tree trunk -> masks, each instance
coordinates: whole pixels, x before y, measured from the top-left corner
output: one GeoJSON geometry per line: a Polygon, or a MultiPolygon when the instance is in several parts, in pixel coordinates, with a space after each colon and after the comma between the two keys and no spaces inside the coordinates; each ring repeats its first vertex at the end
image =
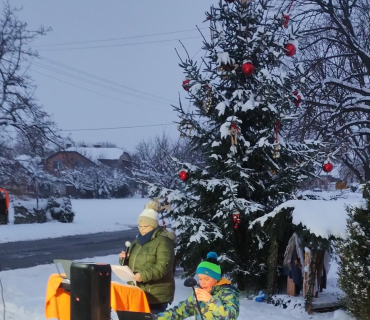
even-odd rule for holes
{"type": "Polygon", "coordinates": [[[315,283],[316,277],[317,267],[316,263],[317,257],[317,249],[316,251],[315,249],[311,251],[311,255],[309,273],[308,285],[308,289],[307,293],[305,297],[305,308],[308,314],[312,314],[312,302],[314,294],[315,283]]]}
{"type": "Polygon", "coordinates": [[[273,294],[275,293],[276,281],[277,260],[278,254],[278,244],[275,237],[274,236],[271,243],[269,259],[268,272],[268,295],[267,302],[270,303],[272,299],[273,294]]]}

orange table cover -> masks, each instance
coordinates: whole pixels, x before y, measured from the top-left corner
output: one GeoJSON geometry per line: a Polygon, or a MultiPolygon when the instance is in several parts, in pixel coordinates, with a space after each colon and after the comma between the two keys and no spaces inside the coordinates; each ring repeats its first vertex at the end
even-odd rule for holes
{"type": "MultiPolygon", "coordinates": [[[[124,310],[140,312],[150,312],[150,310],[144,291],[137,287],[118,283],[116,282],[111,282],[111,308],[115,311],[120,310],[124,310]]],[[[70,320],[70,293],[59,287],[63,279],[57,274],[52,274],[49,278],[47,286],[45,305],[45,314],[47,319],[56,318],[60,320],[70,320]]]]}

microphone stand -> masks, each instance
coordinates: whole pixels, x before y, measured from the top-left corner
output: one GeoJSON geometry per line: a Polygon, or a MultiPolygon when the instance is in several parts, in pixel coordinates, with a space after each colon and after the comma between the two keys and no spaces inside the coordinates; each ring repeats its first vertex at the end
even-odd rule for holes
{"type": "Polygon", "coordinates": [[[200,315],[202,320],[204,320],[201,310],[200,304],[198,299],[197,298],[194,286],[192,286],[193,292],[194,292],[194,296],[196,300],[197,305],[199,310],[200,315]]]}

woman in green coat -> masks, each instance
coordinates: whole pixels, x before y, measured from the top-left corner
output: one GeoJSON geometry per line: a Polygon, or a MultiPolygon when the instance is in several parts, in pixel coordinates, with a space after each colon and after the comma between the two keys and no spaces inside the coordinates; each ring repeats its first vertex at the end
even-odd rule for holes
{"type": "Polygon", "coordinates": [[[120,263],[124,258],[124,264],[129,266],[135,275],[133,278],[137,284],[145,293],[152,313],[155,314],[166,310],[168,304],[172,302],[174,297],[175,286],[173,270],[174,264],[174,248],[175,234],[162,227],[158,227],[157,210],[157,203],[151,200],[146,206],[145,210],[139,215],[138,222],[139,234],[130,247],[126,258],[126,254],[124,251],[120,253],[120,263]]]}
{"type": "Polygon", "coordinates": [[[196,272],[198,276],[200,288],[195,289],[196,298],[192,293],[187,300],[180,302],[179,305],[159,314],[153,315],[153,320],[181,320],[186,319],[191,316],[195,316],[196,320],[236,320],[239,314],[239,290],[231,285],[230,281],[221,277],[221,269],[217,262],[218,255],[214,252],[209,252],[206,260],[199,264],[196,272]]]}

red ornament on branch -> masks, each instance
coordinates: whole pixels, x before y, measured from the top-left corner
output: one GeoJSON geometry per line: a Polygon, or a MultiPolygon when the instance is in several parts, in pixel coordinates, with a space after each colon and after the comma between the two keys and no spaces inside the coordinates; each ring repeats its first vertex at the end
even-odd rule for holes
{"type": "Polygon", "coordinates": [[[286,44],[284,48],[285,48],[286,52],[285,51],[286,56],[290,57],[294,55],[296,52],[296,47],[291,43],[287,43],[289,44],[286,44]]]}
{"type": "Polygon", "coordinates": [[[179,172],[179,176],[180,180],[184,181],[188,180],[189,176],[188,172],[184,170],[182,170],[179,172]]]}
{"type": "Polygon", "coordinates": [[[191,79],[185,79],[182,84],[182,85],[184,89],[184,90],[189,91],[190,85],[189,86],[190,80],[191,79]]]}
{"type": "Polygon", "coordinates": [[[289,15],[285,15],[283,16],[284,18],[283,24],[284,28],[288,28],[288,23],[290,18],[289,15]]]}
{"type": "Polygon", "coordinates": [[[232,218],[234,223],[234,229],[237,229],[239,225],[241,222],[240,217],[240,213],[238,212],[236,212],[232,214],[232,218]]]}
{"type": "Polygon", "coordinates": [[[253,64],[250,62],[245,62],[247,63],[243,63],[242,68],[241,66],[242,71],[244,74],[249,76],[253,74],[255,69],[253,64]]]}
{"type": "Polygon", "coordinates": [[[323,171],[327,173],[331,172],[333,169],[333,164],[329,162],[327,164],[326,162],[323,166],[323,171]]]}

